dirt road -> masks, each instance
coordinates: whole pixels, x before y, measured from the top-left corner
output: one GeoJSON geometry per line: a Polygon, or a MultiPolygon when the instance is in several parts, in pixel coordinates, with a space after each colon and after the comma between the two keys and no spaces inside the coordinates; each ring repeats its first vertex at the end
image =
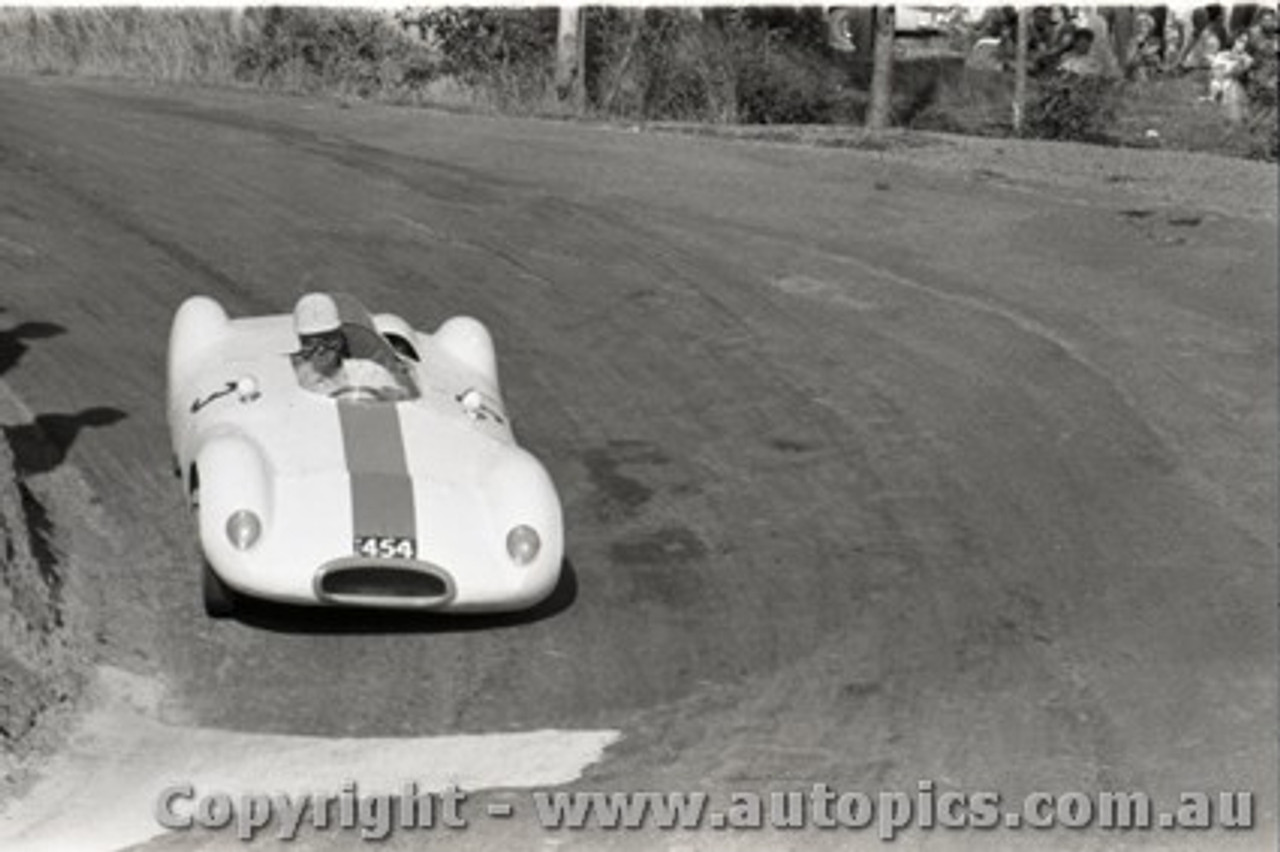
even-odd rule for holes
{"type": "MultiPolygon", "coordinates": [[[[28,475],[66,464],[83,472],[119,545],[96,566],[97,658],[164,686],[153,714],[165,724],[244,733],[384,738],[562,729],[617,730],[621,737],[580,784],[599,789],[782,789],[820,782],[847,789],[997,789],[1011,799],[1033,790],[1256,791],[1259,828],[1213,838],[1213,848],[1274,848],[1276,776],[1276,223],[1265,204],[1236,213],[1167,186],[1150,192],[1139,160],[1106,151],[1092,185],[965,166],[945,140],[904,154],[751,144],[310,100],[0,79],[0,321],[54,323],[66,332],[25,343],[0,376],[45,423],[28,475]],[[533,618],[468,621],[250,609],[241,620],[211,624],[200,611],[193,537],[169,462],[161,389],[168,322],[184,296],[211,293],[234,314],[288,310],[302,291],[340,288],[430,328],[456,312],[479,316],[494,330],[509,408],[522,441],[547,462],[564,499],[572,586],[533,618]]],[[[906,848],[1117,848],[1105,833],[917,833],[906,848]]],[[[580,848],[725,845],[724,835],[534,836],[580,848]]],[[[1196,848],[1206,837],[1155,833],[1121,837],[1136,848],[1196,848]]],[[[1275,167],[1229,164],[1263,198],[1275,199],[1275,167]]],[[[157,848],[219,847],[227,838],[169,836],[157,848]]],[[[749,839],[767,849],[813,845],[790,834],[749,839]]],[[[457,839],[500,848],[511,826],[457,839]]]]}

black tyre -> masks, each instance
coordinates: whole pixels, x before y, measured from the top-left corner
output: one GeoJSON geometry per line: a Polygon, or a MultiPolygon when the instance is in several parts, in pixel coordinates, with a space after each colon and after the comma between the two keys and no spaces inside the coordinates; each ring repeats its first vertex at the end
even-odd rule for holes
{"type": "Polygon", "coordinates": [[[203,578],[202,587],[204,607],[207,615],[212,618],[225,618],[231,616],[235,610],[235,592],[223,582],[206,561],[203,566],[203,578]]]}

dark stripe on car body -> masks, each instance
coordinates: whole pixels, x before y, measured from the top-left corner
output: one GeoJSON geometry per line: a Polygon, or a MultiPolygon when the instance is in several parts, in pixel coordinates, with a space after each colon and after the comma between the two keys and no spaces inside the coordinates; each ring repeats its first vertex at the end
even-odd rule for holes
{"type": "Polygon", "coordinates": [[[412,478],[409,473],[399,415],[396,405],[339,402],[338,406],[347,467],[350,477],[354,536],[408,537],[417,541],[416,512],[412,478]]]}

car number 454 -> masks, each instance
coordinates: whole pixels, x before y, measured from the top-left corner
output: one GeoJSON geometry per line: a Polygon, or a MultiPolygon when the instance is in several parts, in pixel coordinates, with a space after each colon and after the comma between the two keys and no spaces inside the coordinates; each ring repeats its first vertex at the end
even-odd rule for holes
{"type": "Polygon", "coordinates": [[[413,559],[416,555],[416,549],[414,539],[405,537],[377,536],[360,536],[355,539],[355,551],[360,555],[370,558],[392,559],[390,558],[413,559]]]}

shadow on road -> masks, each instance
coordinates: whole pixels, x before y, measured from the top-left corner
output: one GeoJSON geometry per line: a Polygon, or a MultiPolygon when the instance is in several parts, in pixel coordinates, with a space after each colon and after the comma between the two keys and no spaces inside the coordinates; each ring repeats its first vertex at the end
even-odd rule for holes
{"type": "Polygon", "coordinates": [[[47,322],[24,322],[11,329],[0,331],[0,377],[15,367],[30,347],[24,342],[30,340],[45,339],[63,334],[67,331],[63,326],[47,322]]]}
{"type": "Polygon", "coordinates": [[[3,432],[14,454],[16,473],[21,478],[48,472],[58,467],[65,461],[68,451],[83,428],[114,425],[128,415],[124,411],[112,407],[100,406],[86,409],[74,414],[40,414],[30,423],[2,426],[3,432]]]}
{"type": "Polygon", "coordinates": [[[437,634],[482,631],[532,624],[552,617],[568,609],[576,600],[578,592],[577,574],[570,560],[565,558],[559,582],[549,597],[531,609],[520,612],[482,615],[454,615],[386,610],[325,608],[286,605],[238,596],[233,618],[246,625],[274,632],[297,634],[378,634],[401,633],[437,634]]]}

